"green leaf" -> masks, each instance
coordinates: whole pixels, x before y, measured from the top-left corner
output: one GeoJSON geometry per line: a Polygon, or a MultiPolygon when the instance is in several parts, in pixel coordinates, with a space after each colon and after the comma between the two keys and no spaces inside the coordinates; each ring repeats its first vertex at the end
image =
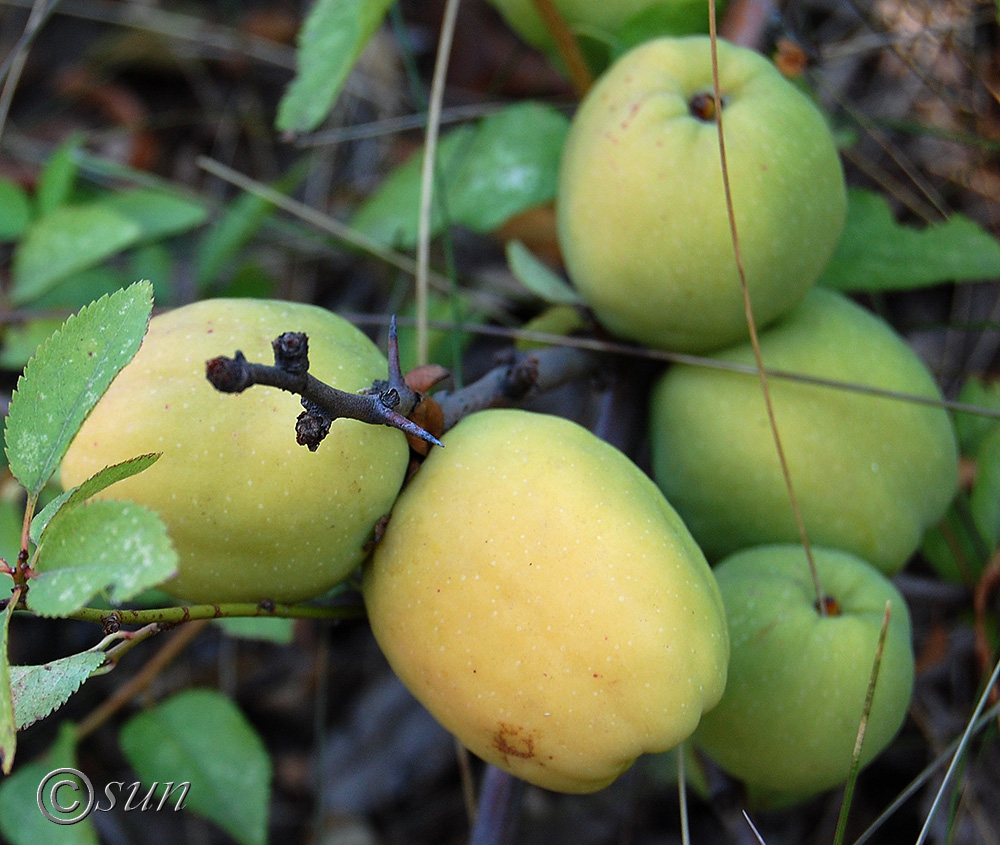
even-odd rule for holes
{"type": "Polygon", "coordinates": [[[452,179],[446,179],[449,212],[453,221],[479,232],[491,232],[515,215],[531,207],[554,199],[561,153],[569,127],[569,119],[556,109],[537,103],[525,102],[513,105],[483,119],[467,154],[462,161],[462,170],[452,179]]]}
{"type": "MultiPolygon", "coordinates": [[[[20,547],[24,513],[24,502],[17,498],[13,499],[5,496],[0,499],[0,555],[4,560],[12,562],[16,560],[20,547]]],[[[13,586],[13,582],[9,575],[0,573],[0,596],[8,597],[13,586]]]]}
{"type": "Polygon", "coordinates": [[[918,229],[896,223],[885,197],[876,193],[854,189],[849,192],[848,214],[845,230],[830,262],[820,278],[820,284],[848,292],[913,289],[947,282],[977,281],[1000,277],[1000,243],[968,218],[955,214],[945,222],[918,229]]]}
{"type": "Polygon", "coordinates": [[[922,540],[920,551],[922,556],[931,566],[939,577],[946,582],[963,583],[973,590],[984,569],[984,559],[990,555],[970,516],[970,507],[967,494],[960,490],[958,495],[940,522],[928,530],[922,540]]]}
{"type": "Polygon", "coordinates": [[[979,443],[975,454],[977,466],[976,478],[970,493],[970,509],[976,526],[992,553],[1000,543],[1000,426],[995,426],[979,443]]]}
{"type": "Polygon", "coordinates": [[[163,523],[156,513],[129,501],[95,500],[58,512],[42,535],[37,555],[36,574],[31,580],[27,601],[32,610],[43,616],[64,616],[84,606],[98,592],[109,589],[111,603],[120,603],[168,579],[176,572],[177,556],[163,523]]]}
{"type": "MultiPolygon", "coordinates": [[[[128,279],[140,278],[149,280],[152,284],[154,300],[159,306],[174,306],[179,305],[176,289],[172,282],[175,267],[177,263],[174,251],[161,241],[157,241],[140,245],[127,253],[128,270],[123,271],[128,279]]],[[[188,274],[186,267],[183,272],[188,274]]]]}
{"type": "Polygon", "coordinates": [[[280,285],[279,281],[265,268],[255,261],[247,261],[237,267],[228,281],[218,292],[219,297],[267,299],[275,297],[280,285]]]}
{"type": "Polygon", "coordinates": [[[190,690],[177,694],[163,703],[132,718],[120,731],[120,742],[124,754],[144,782],[191,782],[187,808],[213,821],[244,845],[263,845],[266,841],[271,772],[270,760],[261,739],[236,706],[221,694],[207,690],[190,690]]]}
{"type": "MultiPolygon", "coordinates": [[[[653,38],[667,35],[678,36],[709,32],[709,23],[706,0],[671,0],[652,5],[628,19],[625,23],[615,34],[615,39],[620,46],[619,52],[653,38]]],[[[717,6],[717,14],[721,15],[724,5],[721,1],[717,6]]]]}
{"type": "Polygon", "coordinates": [[[0,348],[0,367],[13,371],[22,370],[48,338],[63,325],[64,320],[55,317],[33,319],[6,327],[3,333],[3,344],[0,348]]]}
{"type": "Polygon", "coordinates": [[[80,133],[74,133],[53,151],[41,172],[36,193],[36,204],[39,217],[43,217],[58,207],[68,202],[72,196],[79,168],[77,152],[83,147],[84,136],[80,133]]]}
{"type": "MultiPolygon", "coordinates": [[[[352,228],[377,241],[393,247],[412,248],[417,242],[423,148],[415,152],[386,178],[378,189],[361,204],[351,222],[352,228]]],[[[439,184],[447,185],[461,168],[461,160],[467,153],[476,134],[476,127],[464,125],[445,133],[440,137],[437,149],[438,171],[442,178],[439,184]]],[[[439,234],[445,227],[441,201],[433,203],[430,226],[432,234],[439,234]]]]}
{"type": "Polygon", "coordinates": [[[297,57],[297,74],[279,103],[276,125],[279,130],[301,132],[313,130],[325,119],[334,104],[346,78],[365,45],[383,20],[392,0],[317,0],[304,23],[299,37],[297,57]]]}
{"type": "Polygon", "coordinates": [[[195,274],[199,290],[206,290],[217,280],[226,264],[237,256],[242,248],[273,211],[274,205],[254,194],[243,194],[231,203],[219,221],[208,229],[198,246],[195,263],[195,274]]]}
{"type": "Polygon", "coordinates": [[[37,544],[41,535],[51,520],[62,508],[83,502],[113,484],[144,471],[158,460],[162,453],[151,453],[103,468],[81,484],[71,490],[65,491],[54,498],[32,519],[29,531],[31,539],[37,544]]]}
{"type": "Polygon", "coordinates": [[[86,651],[40,665],[10,666],[15,719],[19,731],[45,717],[63,705],[106,659],[102,651],[86,651]]]}
{"type": "MultiPolygon", "coordinates": [[[[134,274],[114,271],[106,265],[84,271],[60,282],[32,302],[33,310],[74,311],[106,295],[110,295],[129,284],[130,280],[136,278],[149,278],[144,274],[134,274]]],[[[0,365],[7,369],[17,371],[21,370],[49,336],[63,324],[62,318],[40,317],[6,327],[3,334],[3,345],[0,349],[0,365]]]]}
{"type": "MultiPolygon", "coordinates": [[[[98,838],[90,818],[71,824],[55,824],[40,812],[37,800],[39,786],[47,782],[48,789],[43,790],[43,799],[49,812],[64,819],[78,815],[82,807],[67,814],[60,814],[49,799],[56,779],[47,776],[58,769],[77,768],[75,726],[69,721],[61,723],[56,740],[44,758],[20,767],[14,774],[0,782],[0,832],[10,845],[98,845],[98,838]]],[[[84,784],[77,778],[61,774],[57,780],[73,779],[77,785],[76,791],[64,786],[59,789],[58,798],[62,807],[69,807],[77,799],[85,806],[89,798],[84,784]]]]}
{"type": "MultiPolygon", "coordinates": [[[[14,611],[14,603],[9,603],[0,617],[0,770],[6,775],[10,773],[16,749],[16,725],[13,704],[8,649],[8,641],[9,623],[14,611]]],[[[9,583],[10,579],[3,575],[0,579],[0,585],[5,581],[9,583]]]]}
{"type": "Polygon", "coordinates": [[[13,305],[23,305],[40,296],[61,281],[98,263],[134,244],[142,234],[141,224],[117,211],[98,202],[84,205],[59,207],[34,222],[28,229],[15,251],[13,261],[13,284],[9,294],[13,305]]]}
{"type": "Polygon", "coordinates": [[[228,635],[239,638],[268,641],[279,644],[289,644],[293,641],[294,629],[294,620],[283,618],[251,617],[232,617],[214,620],[228,635]]]}
{"type": "Polygon", "coordinates": [[[533,254],[519,241],[509,241],[506,248],[506,255],[509,266],[513,274],[527,289],[546,302],[553,304],[573,305],[582,303],[582,299],[567,282],[533,254]]]}
{"type": "MultiPolygon", "coordinates": [[[[479,232],[491,232],[520,212],[554,199],[560,155],[569,125],[567,118],[557,110],[537,103],[527,102],[513,105],[485,118],[474,127],[465,125],[443,135],[438,148],[438,185],[444,192],[444,207],[451,223],[464,226],[479,232]]],[[[418,151],[388,177],[383,184],[359,209],[351,225],[370,237],[392,246],[410,248],[416,244],[421,186],[422,151],[418,151]]],[[[438,202],[432,215],[431,233],[439,233],[445,223],[438,202]]]]}
{"type": "MultiPolygon", "coordinates": [[[[428,329],[428,361],[455,369],[455,360],[472,341],[473,335],[456,328],[428,329]]],[[[456,294],[456,300],[430,292],[428,298],[428,321],[448,323],[482,323],[483,317],[475,312],[464,298],[456,294]]],[[[401,369],[405,373],[417,366],[417,348],[415,323],[398,327],[398,337],[401,369]]],[[[409,317],[415,317],[416,312],[415,303],[411,303],[400,313],[409,317]]]]}
{"type": "MultiPolygon", "coordinates": [[[[993,429],[1000,426],[1000,421],[993,417],[957,411],[954,416],[955,428],[962,454],[971,455],[976,452],[982,439],[993,429]]],[[[962,387],[957,398],[959,402],[1000,413],[1000,382],[990,382],[971,376],[962,387]]]]}
{"type": "Polygon", "coordinates": [[[134,222],[140,229],[135,242],[147,242],[182,233],[205,223],[208,217],[207,208],[200,202],[179,194],[156,189],[143,188],[117,192],[100,201],[100,205],[134,222]]]}
{"type": "Polygon", "coordinates": [[[80,426],[120,370],[135,354],[145,333],[152,307],[151,288],[148,282],[139,282],[99,300],[68,319],[61,329],[52,335],[28,364],[12,398],[4,434],[7,457],[13,474],[32,496],[37,495],[56,469],[80,426]]]}
{"type": "Polygon", "coordinates": [[[8,179],[0,178],[0,242],[12,242],[20,238],[30,224],[31,218],[31,208],[30,201],[25,191],[16,183],[8,179]]]}
{"type": "Polygon", "coordinates": [[[119,289],[125,287],[137,278],[145,279],[149,278],[144,274],[139,275],[125,274],[118,268],[103,264],[81,271],[57,283],[40,296],[33,298],[31,304],[34,309],[42,310],[46,309],[75,311],[105,295],[110,295],[119,289]]]}
{"type": "MultiPolygon", "coordinates": [[[[563,336],[568,336],[574,332],[585,330],[588,326],[586,318],[580,309],[572,305],[555,305],[549,307],[525,323],[523,327],[525,332],[533,332],[563,336]]],[[[515,348],[519,350],[525,350],[544,347],[551,344],[540,341],[531,340],[524,337],[520,337],[515,340],[515,348]]]]}
{"type": "MultiPolygon", "coordinates": [[[[198,246],[195,261],[195,276],[199,290],[205,290],[218,280],[225,266],[239,256],[240,252],[273,213],[275,207],[272,203],[256,194],[244,193],[231,202],[220,219],[206,231],[198,246]]],[[[300,183],[305,174],[302,168],[295,167],[272,186],[283,194],[291,191],[300,183]]]]}

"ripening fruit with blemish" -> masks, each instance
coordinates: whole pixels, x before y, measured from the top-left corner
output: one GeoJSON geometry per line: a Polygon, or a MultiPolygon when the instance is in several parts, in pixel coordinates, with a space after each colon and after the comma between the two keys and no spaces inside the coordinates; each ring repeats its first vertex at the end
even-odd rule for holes
{"type": "Polygon", "coordinates": [[[719,705],[704,717],[692,741],[728,772],[745,783],[751,803],[761,806],[785,806],[844,783],[848,777],[887,602],[890,607],[890,620],[860,757],[862,767],[879,755],[896,736],[906,716],[913,688],[914,668],[910,620],[905,601],[889,580],[867,562],[847,553],[816,547],[813,553],[829,613],[823,617],[817,609],[816,592],[803,547],[796,545],[771,545],[737,552],[714,569],[725,604],[731,642],[731,657],[727,687],[719,705]]]}
{"type": "MultiPolygon", "coordinates": [[[[626,53],[598,79],[573,118],[562,157],[557,193],[558,234],[569,276],[600,322],[612,333],[659,349],[707,352],[748,338],[747,323],[723,183],[708,37],[652,39],[626,53]]],[[[729,181],[741,254],[757,326],[764,326],[792,308],[815,282],[839,240],[846,214],[846,189],[838,153],[824,116],[768,59],[749,49],[718,41],[719,75],[729,181]]]]}
{"type": "Polygon", "coordinates": [[[389,511],[401,485],[409,455],[402,432],[349,419],[336,419],[316,453],[296,444],[295,421],[302,409],[297,395],[258,385],[238,395],[218,393],[205,378],[205,361],[241,350],[249,360],[269,363],[273,358],[272,339],[289,330],[308,334],[310,373],[337,388],[355,393],[386,377],[387,359],[365,335],[341,317],[317,306],[269,300],[218,299],[202,301],[155,316],[135,358],[123,369],[80,430],[62,463],[61,482],[68,490],[106,466],[146,453],[162,452],[160,460],[143,473],[110,486],[101,497],[133,500],[156,510],[164,520],[180,556],[178,576],[161,587],[170,594],[193,602],[296,601],[318,596],[344,579],[360,564],[378,518],[389,511]]]}
{"type": "MultiPolygon", "coordinates": [[[[761,355],[767,369],[914,395],[930,401],[930,405],[772,376],[768,383],[790,477],[809,538],[814,543],[850,551],[891,576],[900,570],[919,546],[923,533],[943,516],[958,486],[958,456],[954,431],[939,390],[931,373],[907,343],[884,321],[839,293],[816,287],[794,311],[760,335],[761,355]]],[[[685,364],[670,366],[651,395],[651,434],[654,476],[711,561],[756,544],[799,541],[799,534],[774,442],[749,342],[712,354],[720,365],[735,364],[751,369],[750,374],[685,364]]]]}
{"type": "Polygon", "coordinates": [[[725,683],[729,647],[723,607],[711,570],[684,525],[653,483],[626,456],[578,425],[562,418],[517,410],[488,410],[469,415],[448,432],[398,498],[384,536],[364,572],[363,591],[373,633],[397,675],[430,712],[476,755],[531,783],[562,792],[585,793],[606,787],[643,753],[669,750],[690,735],[704,713],[718,701],[725,683]]]}

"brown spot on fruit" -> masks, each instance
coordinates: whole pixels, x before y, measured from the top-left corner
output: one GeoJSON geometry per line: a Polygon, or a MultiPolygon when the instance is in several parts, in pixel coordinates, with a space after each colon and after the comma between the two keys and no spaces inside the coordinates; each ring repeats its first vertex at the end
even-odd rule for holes
{"type": "Polygon", "coordinates": [[[498,728],[493,737],[493,747],[505,757],[516,757],[522,759],[531,759],[535,754],[534,749],[535,739],[526,731],[522,727],[500,722],[498,728]]]}

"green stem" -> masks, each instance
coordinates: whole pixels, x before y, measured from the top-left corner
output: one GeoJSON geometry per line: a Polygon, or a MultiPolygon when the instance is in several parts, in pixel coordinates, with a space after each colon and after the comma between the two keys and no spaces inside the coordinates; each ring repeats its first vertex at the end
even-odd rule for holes
{"type": "Polygon", "coordinates": [[[306,619],[325,619],[334,620],[363,618],[365,614],[362,605],[322,606],[247,602],[182,606],[139,610],[117,609],[83,608],[67,615],[67,618],[99,624],[107,630],[118,626],[175,625],[198,620],[240,617],[260,617],[306,619]]]}

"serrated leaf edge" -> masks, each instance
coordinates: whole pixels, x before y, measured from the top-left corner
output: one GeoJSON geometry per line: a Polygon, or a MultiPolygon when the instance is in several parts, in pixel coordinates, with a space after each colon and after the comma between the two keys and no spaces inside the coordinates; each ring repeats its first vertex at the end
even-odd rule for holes
{"type": "MultiPolygon", "coordinates": [[[[81,308],[79,312],[70,316],[59,329],[48,337],[29,360],[18,380],[10,402],[7,420],[4,431],[4,452],[9,466],[13,467],[7,433],[11,420],[15,418],[19,408],[17,398],[25,381],[29,379],[33,366],[37,366],[36,361],[47,351],[66,328],[90,310],[119,294],[139,286],[144,286],[150,311],[146,319],[147,328],[150,319],[153,301],[153,290],[151,282],[143,280],[111,294],[105,294],[97,300],[81,308]]],[[[52,461],[52,469],[48,476],[40,481],[37,490],[31,490],[22,480],[18,479],[30,494],[37,496],[41,489],[58,467],[59,460],[52,461]]],[[[69,414],[67,422],[73,417],[69,414]]],[[[122,366],[129,362],[125,361],[122,366]]],[[[65,434],[64,429],[61,434],[65,434]]]]}

